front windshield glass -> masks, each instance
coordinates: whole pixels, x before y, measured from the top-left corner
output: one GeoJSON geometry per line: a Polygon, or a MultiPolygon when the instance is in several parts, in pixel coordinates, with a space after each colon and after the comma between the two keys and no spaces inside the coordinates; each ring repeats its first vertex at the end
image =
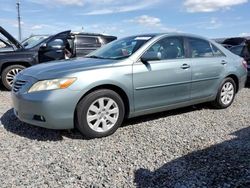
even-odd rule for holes
{"type": "Polygon", "coordinates": [[[130,56],[134,53],[144,44],[152,38],[152,36],[137,36],[133,37],[129,37],[118,40],[115,41],[110,43],[90,54],[86,57],[92,58],[109,59],[122,59],[126,58],[130,56]]]}
{"type": "Polygon", "coordinates": [[[26,49],[31,48],[37,45],[43,41],[44,40],[48,38],[50,36],[33,36],[27,39],[22,42],[22,47],[23,45],[26,49]]]}

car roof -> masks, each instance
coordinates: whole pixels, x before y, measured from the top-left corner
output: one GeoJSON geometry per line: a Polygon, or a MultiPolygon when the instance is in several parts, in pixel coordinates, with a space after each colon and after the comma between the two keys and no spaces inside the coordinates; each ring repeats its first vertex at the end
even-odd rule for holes
{"type": "Polygon", "coordinates": [[[94,33],[86,32],[71,32],[71,35],[83,35],[96,36],[111,37],[116,37],[116,36],[105,34],[94,33]]]}
{"type": "Polygon", "coordinates": [[[154,37],[169,36],[176,36],[191,37],[203,39],[208,40],[210,40],[206,38],[198,35],[186,33],[176,32],[170,32],[166,33],[148,33],[135,35],[129,36],[126,37],[149,37],[153,38],[154,37]]]}

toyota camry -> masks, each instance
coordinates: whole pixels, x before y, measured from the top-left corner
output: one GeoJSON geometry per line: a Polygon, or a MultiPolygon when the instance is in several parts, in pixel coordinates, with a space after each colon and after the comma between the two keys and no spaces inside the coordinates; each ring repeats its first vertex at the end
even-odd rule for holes
{"type": "Polygon", "coordinates": [[[15,115],[22,121],[34,125],[51,129],[71,129],[75,127],[86,137],[93,138],[108,136],[115,132],[122,123],[125,118],[129,118],[206,102],[210,102],[217,108],[223,109],[229,107],[234,100],[236,94],[245,85],[247,74],[247,65],[243,58],[235,55],[220,45],[208,39],[194,35],[186,34],[149,34],[126,37],[110,43],[85,57],[47,63],[34,66],[26,69],[19,73],[15,78],[12,91],[12,97],[15,115]]]}

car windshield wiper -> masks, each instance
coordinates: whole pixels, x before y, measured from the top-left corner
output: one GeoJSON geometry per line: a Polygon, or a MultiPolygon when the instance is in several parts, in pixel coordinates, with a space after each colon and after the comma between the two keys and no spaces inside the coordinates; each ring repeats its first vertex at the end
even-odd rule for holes
{"type": "Polygon", "coordinates": [[[105,59],[105,57],[98,56],[92,55],[90,56],[85,56],[88,58],[92,58],[101,59],[105,59]]]}
{"type": "Polygon", "coordinates": [[[126,55],[128,56],[124,56],[109,58],[115,60],[119,60],[124,59],[130,57],[130,55],[126,55]]]}

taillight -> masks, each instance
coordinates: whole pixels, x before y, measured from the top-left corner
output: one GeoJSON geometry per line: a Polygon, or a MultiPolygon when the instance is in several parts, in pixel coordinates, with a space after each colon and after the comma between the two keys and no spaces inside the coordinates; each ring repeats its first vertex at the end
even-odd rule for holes
{"type": "Polygon", "coordinates": [[[247,70],[247,63],[244,59],[242,62],[243,67],[247,70]]]}

